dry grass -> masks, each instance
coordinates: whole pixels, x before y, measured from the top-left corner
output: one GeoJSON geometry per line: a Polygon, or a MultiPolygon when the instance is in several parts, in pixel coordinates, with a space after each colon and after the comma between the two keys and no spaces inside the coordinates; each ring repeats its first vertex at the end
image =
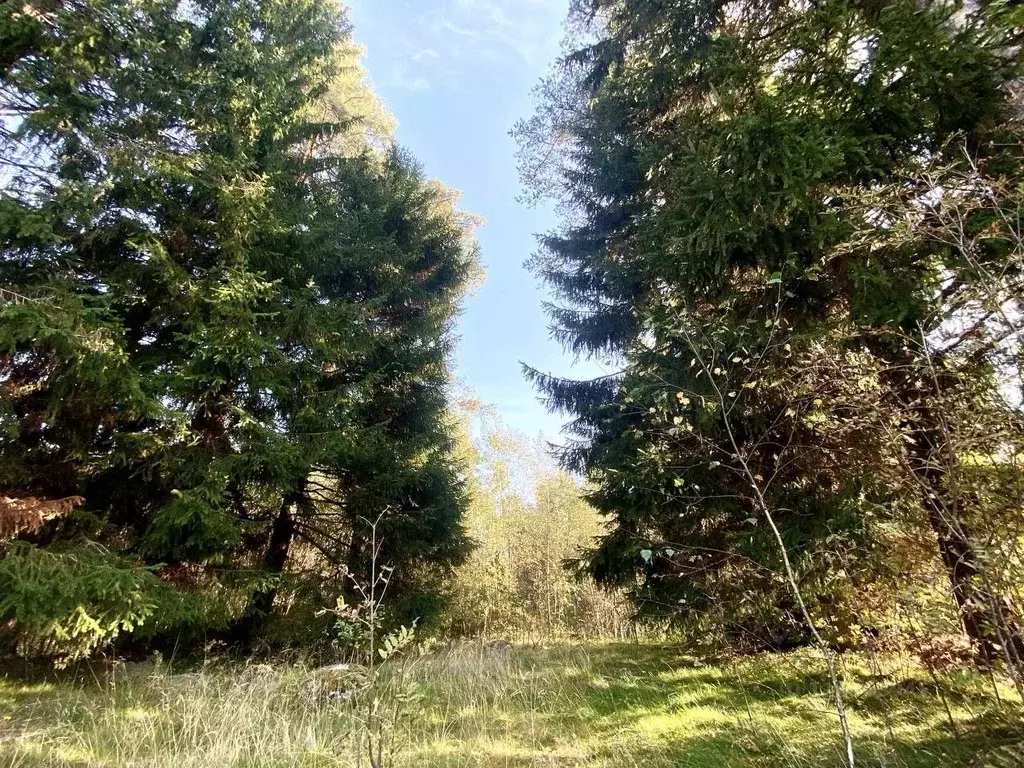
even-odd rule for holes
{"type": "MultiPolygon", "coordinates": [[[[421,697],[398,728],[402,747],[396,766],[538,766],[743,768],[765,766],[841,766],[835,716],[829,711],[827,687],[820,661],[803,654],[755,658],[727,665],[705,666],[669,647],[619,645],[515,650],[509,656],[471,643],[425,657],[414,670],[421,697]]],[[[211,665],[190,674],[172,675],[164,665],[133,665],[115,679],[83,672],[47,682],[28,682],[10,674],[0,688],[0,766],[135,766],[148,768],[357,766],[363,763],[363,737],[351,704],[329,702],[308,696],[309,671],[299,666],[211,665]]],[[[890,660],[886,675],[875,675],[848,657],[844,672],[851,696],[852,722],[862,765],[901,768],[982,765],[986,751],[1024,739],[1014,724],[1020,713],[1004,688],[1002,707],[994,699],[991,680],[965,673],[942,681],[942,693],[954,718],[955,732],[932,680],[918,671],[890,660]]]]}

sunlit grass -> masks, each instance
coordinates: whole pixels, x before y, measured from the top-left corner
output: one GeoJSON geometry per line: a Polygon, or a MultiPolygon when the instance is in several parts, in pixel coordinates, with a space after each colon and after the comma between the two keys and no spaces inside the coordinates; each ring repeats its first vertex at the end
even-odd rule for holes
{"type": "MultiPolygon", "coordinates": [[[[468,644],[425,657],[415,671],[423,696],[401,728],[402,749],[395,764],[406,766],[536,766],[745,768],[842,765],[837,725],[821,664],[811,653],[766,656],[709,666],[670,647],[616,645],[541,649],[517,648],[508,660],[477,645],[468,644]]],[[[346,705],[312,702],[301,687],[309,672],[300,667],[216,666],[177,676],[161,665],[136,665],[111,684],[108,676],[81,671],[62,680],[26,682],[11,674],[0,685],[0,766],[135,766],[148,768],[356,766],[361,758],[359,735],[346,705]]],[[[1002,705],[997,704],[989,677],[965,673],[940,681],[945,706],[931,678],[909,664],[890,659],[879,676],[848,655],[843,671],[851,707],[851,723],[862,765],[911,768],[967,766],[983,751],[1024,739],[1015,726],[1021,712],[1009,688],[1001,688],[1002,705]]]]}

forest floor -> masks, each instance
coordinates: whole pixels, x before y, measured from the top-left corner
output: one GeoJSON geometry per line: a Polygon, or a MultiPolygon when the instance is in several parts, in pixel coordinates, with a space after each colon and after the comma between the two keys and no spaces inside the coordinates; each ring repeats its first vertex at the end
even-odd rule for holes
{"type": "MultiPolygon", "coordinates": [[[[838,730],[820,660],[808,653],[758,656],[722,664],[704,664],[672,647],[624,644],[513,649],[510,654],[477,644],[464,644],[422,656],[409,670],[416,684],[402,700],[404,712],[395,726],[396,754],[387,766],[542,766],[742,768],[769,766],[841,766],[838,730]]],[[[359,721],[360,702],[337,703],[310,695],[308,667],[213,663],[184,674],[172,674],[165,663],[129,664],[113,676],[91,667],[32,676],[27,668],[9,669],[0,682],[0,766],[19,768],[33,766],[176,768],[357,766],[365,750],[366,726],[359,721]]],[[[880,671],[848,654],[842,663],[860,766],[900,767],[989,766],[996,768],[1024,764],[1024,734],[1020,729],[1022,711],[1010,689],[1003,687],[997,704],[991,678],[963,673],[937,682],[911,664],[888,658],[880,671]]]]}

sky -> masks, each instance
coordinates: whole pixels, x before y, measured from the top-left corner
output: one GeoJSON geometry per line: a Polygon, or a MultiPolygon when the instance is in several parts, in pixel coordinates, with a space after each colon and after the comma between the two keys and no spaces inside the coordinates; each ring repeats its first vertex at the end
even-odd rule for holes
{"type": "Polygon", "coordinates": [[[549,414],[533,387],[522,376],[520,361],[550,374],[588,377],[606,372],[600,366],[584,361],[576,364],[549,335],[548,321],[540,305],[548,295],[522,264],[536,248],[535,235],[555,228],[558,220],[549,206],[531,207],[516,201],[521,191],[515,160],[516,144],[508,133],[517,120],[533,114],[532,90],[558,54],[569,0],[348,0],[356,41],[368,50],[363,60],[373,87],[398,121],[397,140],[419,159],[427,174],[462,192],[461,208],[486,220],[477,233],[487,280],[467,301],[458,325],[459,342],[454,362],[456,376],[482,400],[495,406],[510,427],[557,442],[564,415],[549,414]]]}

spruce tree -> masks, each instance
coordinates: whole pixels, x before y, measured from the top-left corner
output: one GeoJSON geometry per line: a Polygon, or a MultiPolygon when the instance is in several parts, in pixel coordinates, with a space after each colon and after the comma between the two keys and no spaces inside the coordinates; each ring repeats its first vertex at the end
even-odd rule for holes
{"type": "Polygon", "coordinates": [[[3,10],[4,177],[0,209],[0,342],[3,382],[0,487],[8,499],[82,499],[79,511],[30,534],[36,544],[61,552],[87,536],[135,562],[161,566],[166,581],[209,594],[251,595],[241,611],[231,596],[220,621],[232,624],[231,640],[247,641],[267,617],[296,545],[317,565],[311,581],[326,592],[342,590],[337,567],[365,568],[366,521],[383,514],[381,530],[406,591],[421,587],[419,573],[458,562],[468,547],[459,522],[465,501],[444,420],[452,319],[476,258],[474,248],[444,189],[424,179],[412,161],[392,145],[383,113],[362,82],[343,10],[328,0],[207,0],[198,2],[106,0],[95,3],[32,4],[3,10]]]}
{"type": "MultiPolygon", "coordinates": [[[[571,413],[577,440],[563,458],[597,483],[592,502],[616,523],[589,559],[592,574],[605,583],[629,585],[641,574],[636,596],[643,609],[669,618],[714,617],[719,626],[774,627],[762,641],[774,646],[806,631],[790,592],[779,585],[779,552],[760,507],[769,508],[807,593],[826,614],[842,596],[834,573],[877,576],[880,523],[919,521],[933,530],[964,628],[982,648],[990,647],[997,621],[962,519],[950,521],[949,489],[935,468],[936,456],[949,453],[936,417],[940,393],[927,386],[936,350],[929,340],[963,308],[954,298],[975,281],[957,250],[924,237],[896,244],[891,221],[878,218],[877,190],[900,186],[904,198],[928,200],[936,189],[914,181],[931,165],[963,170],[969,159],[988,169],[1018,168],[1010,91],[1020,63],[1013,39],[1014,11],[993,3],[968,11],[953,3],[740,3],[595,0],[573,4],[577,43],[541,88],[539,114],[519,127],[526,180],[538,193],[555,195],[564,205],[565,227],[544,239],[534,265],[563,303],[551,310],[557,335],[576,353],[615,358],[622,373],[589,383],[560,380],[529,370],[554,405],[571,413]]],[[[983,344],[959,377],[986,377],[989,393],[999,385],[983,344]]],[[[1013,270],[1005,249],[991,248],[983,256],[1000,275],[1013,270]]]]}

